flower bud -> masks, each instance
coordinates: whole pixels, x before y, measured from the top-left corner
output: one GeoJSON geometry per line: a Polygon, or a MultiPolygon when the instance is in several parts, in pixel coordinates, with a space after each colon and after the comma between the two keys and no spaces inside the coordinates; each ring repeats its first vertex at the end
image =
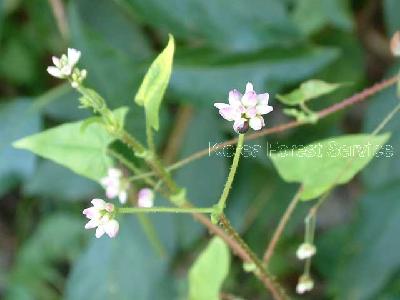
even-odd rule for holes
{"type": "Polygon", "coordinates": [[[298,258],[298,259],[303,260],[312,257],[316,252],[316,248],[313,244],[307,243],[302,243],[297,250],[296,254],[298,258]]]}
{"type": "Polygon", "coordinates": [[[153,207],[154,203],[154,191],[149,188],[142,188],[138,193],[138,207],[149,208],[153,207]]]}
{"type": "Polygon", "coordinates": [[[296,287],[296,291],[298,294],[302,294],[313,289],[314,285],[314,283],[310,276],[306,275],[302,275],[299,279],[299,280],[296,287]]]}

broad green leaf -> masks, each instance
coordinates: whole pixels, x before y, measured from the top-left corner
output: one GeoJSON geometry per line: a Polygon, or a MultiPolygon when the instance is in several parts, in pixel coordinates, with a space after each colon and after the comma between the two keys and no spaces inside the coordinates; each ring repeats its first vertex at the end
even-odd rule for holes
{"type": "Polygon", "coordinates": [[[196,54],[190,51],[184,56],[177,57],[171,81],[171,91],[182,101],[192,104],[201,105],[209,107],[212,103],[226,99],[229,90],[236,88],[243,92],[246,82],[250,81],[254,84],[256,91],[265,91],[272,93],[287,84],[294,84],[312,76],[338,58],[339,52],[332,48],[323,48],[299,47],[295,49],[274,48],[265,50],[261,54],[231,55],[205,51],[196,54]]]}
{"type": "Polygon", "coordinates": [[[204,251],[200,255],[192,266],[189,272],[189,300],[220,300],[219,294],[223,283],[229,272],[230,258],[230,252],[223,240],[218,237],[214,237],[204,251]]]}
{"type": "MultiPolygon", "coordinates": [[[[112,165],[111,159],[106,155],[107,146],[114,140],[100,124],[93,124],[89,126],[84,130],[81,130],[82,125],[85,121],[68,123],[55,127],[34,135],[16,141],[13,145],[17,148],[29,150],[36,154],[60,164],[83,176],[85,176],[96,181],[105,176],[108,168],[112,165]]],[[[114,112],[123,120],[128,108],[121,108],[114,112]]]]}
{"type": "Polygon", "coordinates": [[[135,218],[130,216],[120,219],[120,230],[118,236],[113,239],[106,237],[99,239],[93,237],[89,246],[82,254],[73,267],[67,282],[66,291],[64,299],[69,300],[107,300],[111,299],[126,300],[134,299],[139,300],[158,299],[153,296],[162,277],[167,285],[170,281],[164,277],[168,261],[167,259],[161,259],[153,250],[135,218]]]}
{"type": "Polygon", "coordinates": [[[300,199],[305,200],[314,199],[338,184],[343,184],[348,182],[376,156],[382,158],[385,151],[380,149],[389,138],[389,134],[376,136],[365,134],[357,134],[337,137],[319,141],[295,150],[289,149],[273,154],[270,157],[280,176],[287,182],[297,182],[303,184],[304,189],[300,199]]]}
{"type": "Polygon", "coordinates": [[[344,0],[304,0],[300,1],[296,1],[293,15],[293,19],[300,29],[304,34],[310,35],[323,29],[325,26],[330,25],[343,30],[350,31],[352,27],[353,23],[349,5],[344,0]]]}
{"type": "Polygon", "coordinates": [[[342,242],[338,247],[343,247],[342,255],[338,256],[337,250],[331,249],[336,253],[333,257],[334,261],[337,266],[337,270],[332,270],[332,263],[330,272],[333,278],[329,280],[330,286],[329,290],[335,293],[333,298],[338,299],[384,299],[380,297],[384,291],[387,291],[386,286],[391,278],[399,280],[398,272],[400,271],[400,241],[399,237],[400,219],[400,203],[399,199],[400,191],[400,186],[397,184],[392,184],[376,190],[371,191],[357,201],[360,206],[356,214],[358,217],[355,221],[348,224],[347,229],[350,238],[342,242]],[[375,280],[370,280],[372,275],[375,280]]]}
{"type": "Polygon", "coordinates": [[[71,263],[77,258],[82,248],[87,232],[84,231],[84,220],[80,216],[63,213],[58,213],[46,217],[39,223],[38,227],[26,242],[20,246],[8,278],[7,287],[4,299],[10,300],[19,299],[23,300],[28,299],[57,299],[59,296],[58,292],[54,290],[54,286],[60,286],[64,279],[64,271],[60,269],[60,265],[71,263]]]}
{"type": "Polygon", "coordinates": [[[330,93],[331,93],[343,85],[344,84],[338,84],[328,83],[321,80],[312,79],[305,82],[300,85],[300,87],[287,94],[283,95],[277,95],[276,98],[286,105],[297,105],[330,93]]]}
{"type": "Polygon", "coordinates": [[[83,53],[79,64],[88,70],[87,83],[102,95],[112,109],[125,105],[130,105],[132,96],[132,89],[136,90],[139,86],[143,70],[142,62],[150,57],[152,53],[150,46],[140,27],[131,19],[129,14],[118,6],[117,1],[101,0],[96,0],[96,13],[93,13],[93,0],[75,0],[68,3],[68,13],[70,29],[71,44],[83,53]]]}
{"type": "Polygon", "coordinates": [[[35,164],[36,160],[33,154],[23,151],[15,149],[11,146],[12,142],[24,136],[36,133],[41,128],[41,121],[39,113],[34,107],[28,99],[18,99],[8,103],[1,104],[0,107],[0,189],[0,195],[16,184],[20,179],[27,179],[34,171],[35,164]]]}
{"type": "Polygon", "coordinates": [[[46,160],[39,163],[34,174],[29,181],[24,185],[23,190],[24,194],[32,197],[33,196],[40,197],[40,199],[48,199],[55,202],[60,201],[71,201],[84,200],[86,201],[99,193],[100,186],[94,182],[88,179],[78,175],[63,167],[48,160],[46,160]],[[60,191],[64,191],[61,194],[60,191]]]}
{"type": "Polygon", "coordinates": [[[135,100],[138,105],[144,106],[146,114],[146,120],[151,124],[149,125],[157,131],[159,128],[159,109],[171,76],[174,51],[174,39],[172,35],[169,35],[169,40],[167,46],[158,56],[154,61],[147,72],[139,89],[135,97],[135,100]]]}
{"type": "Polygon", "coordinates": [[[250,4],[244,1],[230,0],[207,1],[201,0],[121,0],[120,3],[128,3],[124,8],[131,7],[133,12],[144,22],[172,33],[178,37],[194,44],[202,43],[208,47],[221,49],[225,52],[230,51],[254,51],[269,47],[296,43],[300,39],[300,35],[290,18],[285,4],[280,0],[252,0],[250,4]]]}

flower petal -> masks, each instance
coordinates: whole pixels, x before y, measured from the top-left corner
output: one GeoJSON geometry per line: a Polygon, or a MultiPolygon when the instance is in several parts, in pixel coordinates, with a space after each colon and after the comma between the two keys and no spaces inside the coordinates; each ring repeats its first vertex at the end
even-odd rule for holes
{"type": "Polygon", "coordinates": [[[241,105],[241,101],[242,95],[240,92],[235,89],[229,92],[229,104],[234,107],[239,107],[241,105]]]}
{"type": "Polygon", "coordinates": [[[92,219],[97,219],[100,215],[99,210],[97,208],[93,207],[90,207],[85,209],[84,208],[83,213],[87,218],[92,219]]]}
{"type": "Polygon", "coordinates": [[[220,115],[225,119],[229,121],[233,121],[240,118],[241,117],[241,113],[236,109],[229,106],[229,107],[224,108],[219,110],[220,115]]]}
{"type": "Polygon", "coordinates": [[[221,109],[230,107],[230,104],[224,103],[214,103],[214,107],[218,108],[216,109],[221,109]]]}
{"type": "Polygon", "coordinates": [[[257,94],[253,91],[249,91],[244,94],[241,101],[244,106],[249,107],[256,106],[258,101],[257,100],[257,94]]]}
{"type": "Polygon", "coordinates": [[[106,202],[105,201],[101,199],[96,198],[91,201],[91,202],[94,208],[99,209],[104,209],[106,204],[106,202]]]}
{"type": "Polygon", "coordinates": [[[127,201],[128,195],[127,191],[123,190],[125,191],[120,191],[118,195],[119,200],[121,204],[125,204],[127,201]]]}
{"type": "Polygon", "coordinates": [[[148,208],[153,207],[154,201],[154,193],[151,189],[147,188],[144,188],[140,190],[138,194],[138,206],[140,207],[144,207],[148,208]]]}
{"type": "Polygon", "coordinates": [[[111,220],[103,226],[104,228],[104,230],[109,237],[112,238],[116,236],[119,230],[119,224],[115,219],[111,220]]]}
{"type": "Polygon", "coordinates": [[[122,175],[122,171],[120,169],[116,168],[109,168],[108,171],[108,176],[112,178],[120,178],[122,175]]]}
{"type": "Polygon", "coordinates": [[[60,59],[54,56],[52,56],[52,59],[53,63],[57,68],[61,68],[61,64],[60,59]]]}
{"type": "Polygon", "coordinates": [[[241,118],[236,120],[235,121],[233,125],[233,129],[236,130],[234,131],[239,133],[240,129],[245,125],[243,124],[247,121],[245,120],[247,119],[241,118]]]}
{"type": "Polygon", "coordinates": [[[81,55],[81,52],[77,50],[72,48],[68,48],[68,55],[67,53],[68,59],[68,64],[73,68],[79,60],[81,55]]]}
{"type": "Polygon", "coordinates": [[[88,221],[85,226],[85,229],[91,229],[97,227],[99,224],[98,220],[93,219],[89,221],[88,221]]]}
{"type": "Polygon", "coordinates": [[[246,109],[246,116],[249,118],[253,118],[257,115],[257,111],[256,107],[250,107],[246,109]]]}
{"type": "Polygon", "coordinates": [[[258,104],[264,105],[268,105],[269,98],[269,94],[268,93],[264,93],[262,94],[258,94],[257,96],[258,104]]]}
{"type": "Polygon", "coordinates": [[[47,68],[47,72],[51,75],[58,78],[64,78],[64,75],[62,73],[58,68],[53,66],[50,66],[47,68]]]}
{"type": "Polygon", "coordinates": [[[104,235],[105,231],[102,225],[99,225],[96,230],[95,236],[97,237],[95,238],[99,238],[104,235]]]}
{"type": "Polygon", "coordinates": [[[249,82],[246,84],[246,88],[245,93],[252,92],[254,92],[253,85],[251,82],[249,82]]]}
{"type": "Polygon", "coordinates": [[[272,111],[273,111],[273,107],[268,105],[257,105],[256,108],[257,114],[262,115],[267,114],[272,111]]]}
{"type": "Polygon", "coordinates": [[[250,127],[254,130],[259,130],[265,125],[264,120],[261,116],[257,116],[255,117],[250,119],[249,124],[250,127]]]}

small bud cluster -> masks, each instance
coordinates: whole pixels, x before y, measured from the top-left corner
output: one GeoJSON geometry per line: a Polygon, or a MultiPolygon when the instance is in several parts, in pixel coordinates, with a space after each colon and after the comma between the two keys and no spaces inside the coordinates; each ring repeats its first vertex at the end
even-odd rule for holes
{"type": "Polygon", "coordinates": [[[107,176],[101,179],[100,182],[103,187],[106,191],[107,198],[112,199],[118,197],[121,204],[125,204],[127,200],[128,196],[129,183],[127,179],[123,177],[122,171],[116,168],[109,168],[107,176]]]}
{"type": "Polygon", "coordinates": [[[60,58],[53,56],[52,59],[54,66],[49,66],[46,71],[51,75],[57,78],[64,79],[69,79],[73,88],[78,88],[86,77],[87,75],[87,70],[80,70],[76,67],[75,67],[79,60],[81,55],[81,52],[77,50],[72,48],[68,48],[67,54],[63,54],[60,58]]]}

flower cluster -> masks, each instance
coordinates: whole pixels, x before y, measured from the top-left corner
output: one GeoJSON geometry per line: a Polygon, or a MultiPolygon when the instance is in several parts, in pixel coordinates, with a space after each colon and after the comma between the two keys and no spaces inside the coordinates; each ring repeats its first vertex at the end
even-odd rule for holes
{"type": "Polygon", "coordinates": [[[98,227],[95,234],[96,238],[100,238],[105,233],[111,238],[115,237],[119,230],[119,223],[114,219],[115,213],[115,209],[114,204],[108,203],[101,199],[93,199],[91,202],[93,206],[83,210],[83,214],[89,219],[88,223],[85,225],[85,229],[90,229],[98,227]]]}
{"type": "Polygon", "coordinates": [[[125,204],[127,200],[128,196],[129,183],[127,179],[123,177],[122,171],[116,168],[109,168],[107,176],[101,179],[100,182],[103,187],[106,191],[107,198],[112,199],[118,196],[119,200],[121,204],[125,204]]]}
{"type": "Polygon", "coordinates": [[[258,94],[254,91],[252,83],[247,83],[244,95],[235,89],[229,92],[229,104],[223,103],[215,103],[214,106],[218,109],[221,116],[228,121],[234,121],[233,127],[236,132],[243,133],[247,131],[250,126],[254,130],[259,130],[266,125],[262,116],[262,115],[267,114],[273,110],[273,107],[268,105],[269,95],[268,93],[258,94]]]}
{"type": "Polygon", "coordinates": [[[51,75],[57,78],[64,79],[69,79],[73,88],[77,88],[87,76],[87,71],[83,69],[82,71],[75,67],[79,60],[81,56],[81,52],[77,50],[72,48],[68,48],[67,54],[63,54],[60,58],[53,56],[52,59],[54,66],[49,66],[46,71],[51,75]]]}
{"type": "MultiPolygon", "coordinates": [[[[303,260],[308,259],[315,255],[316,253],[316,246],[310,243],[306,242],[300,245],[297,250],[296,254],[298,258],[298,259],[303,260]]],[[[314,283],[311,277],[310,277],[308,273],[304,274],[300,277],[296,287],[296,292],[300,294],[302,294],[313,289],[314,285],[314,283]]]]}
{"type": "Polygon", "coordinates": [[[397,31],[393,36],[391,40],[390,45],[391,51],[394,56],[400,56],[400,31],[397,31]]]}

